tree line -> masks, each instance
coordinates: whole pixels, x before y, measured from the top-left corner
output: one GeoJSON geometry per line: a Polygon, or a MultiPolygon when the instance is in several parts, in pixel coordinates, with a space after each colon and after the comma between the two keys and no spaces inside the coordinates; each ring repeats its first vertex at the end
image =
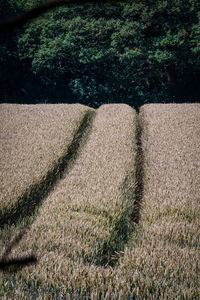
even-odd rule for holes
{"type": "MultiPolygon", "coordinates": [[[[64,102],[69,103],[77,102],[96,107],[103,103],[122,102],[127,103],[136,107],[149,102],[191,102],[200,100],[200,2],[196,0],[171,0],[167,1],[159,0],[133,0],[129,1],[114,1],[79,3],[55,8],[17,29],[0,33],[0,102],[37,103],[43,102],[52,103],[64,102]]],[[[40,5],[43,1],[37,0],[0,0],[0,19],[5,20],[13,16],[17,16],[32,8],[40,5]]]]}

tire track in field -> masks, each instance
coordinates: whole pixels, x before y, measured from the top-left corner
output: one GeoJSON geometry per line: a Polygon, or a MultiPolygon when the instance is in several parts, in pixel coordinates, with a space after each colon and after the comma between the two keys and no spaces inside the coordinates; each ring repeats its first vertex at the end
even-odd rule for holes
{"type": "MultiPolygon", "coordinates": [[[[118,261],[121,253],[129,241],[129,238],[133,236],[140,219],[140,210],[143,192],[143,155],[141,143],[141,134],[142,130],[141,121],[137,114],[136,137],[135,135],[137,147],[136,155],[135,176],[137,184],[135,190],[127,191],[128,183],[132,175],[128,173],[123,184],[124,198],[126,199],[127,195],[134,200],[130,201],[134,203],[133,207],[127,207],[121,217],[116,219],[114,223],[112,222],[112,228],[109,239],[104,242],[97,251],[95,261],[91,257],[88,262],[96,265],[109,266],[114,267],[118,261]]],[[[87,141],[89,134],[91,133],[93,120],[96,114],[94,111],[88,111],[79,127],[67,152],[56,164],[53,170],[49,172],[42,182],[35,185],[26,193],[18,199],[17,205],[7,215],[0,219],[0,228],[6,225],[15,225],[23,221],[27,216],[36,215],[36,211],[55,186],[58,181],[62,179],[64,173],[69,172],[73,167],[79,155],[87,141]]],[[[12,269],[15,264],[18,271],[18,269],[29,263],[36,263],[37,259],[33,256],[11,260],[6,259],[7,255],[3,255],[0,261],[0,269],[12,269]]],[[[11,252],[12,248],[18,244],[14,238],[5,249],[10,249],[8,254],[11,252]]],[[[30,225],[34,221],[31,217],[26,229],[22,229],[20,232],[27,231],[30,225]]]]}
{"type": "Polygon", "coordinates": [[[41,181],[31,186],[25,193],[21,195],[11,209],[3,214],[0,218],[0,229],[7,225],[15,225],[21,222],[25,217],[33,215],[37,209],[41,204],[57,183],[57,182],[61,180],[63,176],[71,170],[75,162],[83,148],[91,131],[93,120],[95,115],[95,111],[87,111],[79,127],[75,133],[74,137],[71,144],[68,148],[66,153],[55,162],[53,169],[46,174],[41,181]]]}
{"type": "Polygon", "coordinates": [[[54,168],[47,173],[45,177],[38,183],[32,186],[22,195],[18,199],[15,205],[0,218],[0,229],[2,229],[6,226],[17,225],[24,221],[27,224],[18,233],[8,244],[5,248],[5,250],[0,260],[0,269],[11,272],[19,270],[20,268],[29,264],[37,263],[37,258],[33,255],[26,257],[20,257],[13,259],[7,259],[13,248],[17,246],[20,241],[25,233],[29,230],[31,224],[35,219],[30,217],[36,214],[38,209],[45,199],[53,189],[58,182],[64,177],[64,174],[69,173],[75,164],[78,157],[82,151],[92,130],[92,126],[96,113],[95,111],[87,111],[79,127],[75,133],[74,137],[71,144],[68,148],[67,152],[61,157],[58,160],[55,164],[54,168]]]}
{"type": "Polygon", "coordinates": [[[130,169],[130,173],[126,175],[125,179],[123,183],[124,199],[125,204],[128,197],[130,203],[133,203],[133,206],[128,205],[121,216],[114,221],[111,218],[112,229],[110,233],[109,239],[102,244],[97,251],[95,261],[92,257],[91,261],[96,265],[100,265],[106,267],[114,267],[118,263],[119,259],[125,248],[130,238],[133,239],[136,234],[138,239],[138,233],[137,226],[140,221],[140,211],[142,203],[143,193],[143,154],[141,138],[142,130],[142,121],[137,112],[136,119],[136,137],[135,135],[137,149],[136,147],[135,171],[130,169]],[[130,181],[135,177],[136,181],[136,186],[129,190],[130,181]],[[135,173],[135,176],[132,174],[135,173]]]}

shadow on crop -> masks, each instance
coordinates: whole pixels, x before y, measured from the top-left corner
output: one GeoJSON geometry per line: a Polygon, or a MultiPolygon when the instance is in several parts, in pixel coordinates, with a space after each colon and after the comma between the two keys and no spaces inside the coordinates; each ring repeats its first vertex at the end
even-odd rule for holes
{"type": "Polygon", "coordinates": [[[54,167],[45,175],[41,181],[33,185],[22,195],[18,199],[13,207],[7,212],[0,216],[0,228],[2,228],[6,225],[11,225],[19,223],[28,216],[33,215],[35,211],[52,190],[57,183],[57,182],[61,180],[64,174],[68,173],[73,166],[78,156],[88,137],[92,124],[95,113],[94,111],[88,111],[84,117],[79,127],[74,136],[73,140],[66,153],[61,157],[54,163],[54,167]]]}
{"type": "Polygon", "coordinates": [[[104,239],[102,243],[97,246],[97,249],[94,253],[92,257],[86,257],[85,262],[106,267],[114,267],[118,261],[128,242],[130,238],[136,242],[139,238],[140,233],[142,229],[138,226],[141,217],[140,213],[141,209],[143,194],[143,155],[141,138],[142,130],[142,122],[137,115],[136,138],[137,149],[136,151],[135,166],[133,166],[133,170],[127,175],[123,183],[122,188],[124,196],[123,197],[122,209],[120,213],[113,218],[110,219],[110,231],[108,237],[104,239]]]}
{"type": "MultiPolygon", "coordinates": [[[[89,257],[84,257],[85,264],[86,263],[108,267],[114,267],[118,262],[122,252],[123,252],[130,239],[137,240],[140,234],[137,226],[140,222],[140,212],[142,203],[143,191],[143,155],[141,139],[142,127],[142,122],[137,115],[136,138],[137,149],[136,152],[135,165],[126,177],[122,186],[123,194],[123,206],[119,214],[109,220],[110,224],[110,231],[108,237],[103,240],[96,248],[94,255],[89,257]]],[[[22,196],[18,200],[17,204],[12,209],[12,210],[4,214],[0,219],[0,228],[19,223],[28,217],[36,214],[36,211],[41,204],[48,195],[55,185],[73,166],[80,152],[84,146],[92,129],[93,120],[95,116],[95,112],[89,111],[85,116],[75,135],[73,140],[66,154],[58,160],[54,167],[45,177],[41,182],[33,186],[22,196]]],[[[37,263],[37,258],[33,255],[26,257],[9,260],[6,258],[9,252],[19,241],[19,239],[17,239],[8,246],[0,262],[0,269],[18,269],[28,264],[37,263]]],[[[22,236],[29,227],[29,223],[26,230],[22,231],[22,236]]]]}
{"type": "Polygon", "coordinates": [[[27,226],[21,230],[13,239],[7,246],[0,260],[0,270],[11,272],[15,272],[22,268],[22,267],[26,266],[30,264],[35,264],[37,263],[37,259],[35,255],[33,254],[23,257],[20,258],[20,257],[8,259],[8,256],[11,252],[14,247],[16,247],[21,240],[25,233],[29,230],[29,226],[27,226]]]}
{"type": "Polygon", "coordinates": [[[95,111],[87,111],[80,125],[75,134],[71,144],[64,155],[58,159],[58,161],[54,163],[54,167],[45,175],[41,181],[33,185],[22,195],[18,199],[11,209],[0,215],[0,229],[3,230],[13,225],[16,226],[21,224],[25,225],[16,236],[6,247],[6,249],[0,260],[0,269],[5,270],[16,270],[28,264],[37,263],[37,258],[33,255],[28,256],[19,258],[11,259],[10,260],[7,258],[12,249],[18,244],[22,237],[29,228],[31,223],[33,223],[35,217],[38,209],[45,199],[53,189],[55,186],[73,167],[92,130],[92,126],[94,118],[96,114],[95,111]]]}

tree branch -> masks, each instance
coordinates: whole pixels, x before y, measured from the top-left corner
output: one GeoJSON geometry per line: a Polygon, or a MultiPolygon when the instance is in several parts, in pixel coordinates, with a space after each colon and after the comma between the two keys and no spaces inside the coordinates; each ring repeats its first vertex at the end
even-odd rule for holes
{"type": "Polygon", "coordinates": [[[11,18],[5,21],[0,23],[0,32],[4,32],[15,29],[24,25],[32,20],[37,18],[41,16],[41,15],[54,8],[57,7],[65,5],[81,4],[88,3],[102,3],[110,1],[108,0],[103,0],[99,1],[91,0],[52,0],[54,1],[49,1],[22,14],[16,17],[11,18]]]}

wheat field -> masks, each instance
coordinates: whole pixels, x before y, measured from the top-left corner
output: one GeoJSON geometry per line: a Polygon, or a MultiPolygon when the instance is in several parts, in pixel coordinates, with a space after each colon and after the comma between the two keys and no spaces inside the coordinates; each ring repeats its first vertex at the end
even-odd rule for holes
{"type": "Polygon", "coordinates": [[[89,108],[80,104],[70,105],[26,105],[0,104],[0,142],[1,146],[0,159],[0,168],[1,172],[0,177],[1,187],[0,208],[0,215],[17,201],[18,198],[33,185],[41,181],[58,160],[67,150],[74,136],[75,131],[80,124],[85,114],[89,108]]]}
{"type": "Polygon", "coordinates": [[[5,263],[14,262],[9,268],[2,268],[0,280],[0,296],[4,299],[148,299],[200,299],[199,283],[200,211],[199,199],[200,187],[200,104],[150,104],[142,106],[138,114],[130,106],[123,104],[102,105],[96,110],[91,124],[90,131],[86,136],[73,165],[60,179],[45,198],[34,218],[24,230],[23,220],[18,227],[13,224],[13,232],[8,225],[3,231],[4,241],[8,230],[12,231],[6,248],[5,240],[0,251],[5,263]],[[33,256],[37,258],[37,263],[20,266],[15,259],[33,256]],[[135,216],[139,209],[137,222],[135,216]]]}
{"type": "Polygon", "coordinates": [[[200,279],[199,275],[200,241],[200,104],[149,104],[140,108],[140,118],[142,126],[142,134],[141,139],[143,151],[143,194],[140,225],[141,229],[139,241],[132,248],[128,248],[122,260],[119,276],[132,283],[138,294],[138,299],[200,299],[200,279]]]}

